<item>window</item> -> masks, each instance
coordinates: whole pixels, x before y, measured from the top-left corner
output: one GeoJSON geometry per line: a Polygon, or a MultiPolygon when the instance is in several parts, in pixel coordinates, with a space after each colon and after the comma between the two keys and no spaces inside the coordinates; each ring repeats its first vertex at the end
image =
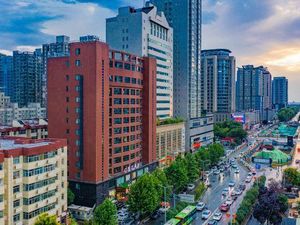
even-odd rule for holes
{"type": "Polygon", "coordinates": [[[128,133],[129,131],[129,127],[123,127],[123,131],[124,133],[128,133]]]}
{"type": "Polygon", "coordinates": [[[75,186],[76,189],[79,190],[80,190],[80,184],[76,183],[75,186]]]}
{"type": "Polygon", "coordinates": [[[3,194],[1,194],[0,197],[0,202],[3,202],[3,194]]]}
{"type": "Polygon", "coordinates": [[[118,157],[114,158],[114,163],[120,163],[121,161],[121,157],[118,157]]]}
{"type": "Polygon", "coordinates": [[[122,129],[120,128],[114,128],[114,134],[121,134],[122,133],[122,129]]]}
{"type": "Polygon", "coordinates": [[[118,147],[114,148],[114,154],[122,153],[121,152],[121,147],[118,147]]]}
{"type": "Polygon", "coordinates": [[[17,214],[13,216],[13,221],[16,222],[20,220],[20,214],[17,214]]]}
{"type": "Polygon", "coordinates": [[[75,78],[75,80],[79,81],[81,79],[81,75],[76,75],[75,78]]]}
{"type": "Polygon", "coordinates": [[[114,139],[114,144],[120,144],[122,141],[123,140],[119,137],[115,138],[114,139]]]}
{"type": "Polygon", "coordinates": [[[18,185],[16,186],[14,186],[13,189],[13,193],[17,193],[20,192],[20,186],[18,185]]]}
{"type": "Polygon", "coordinates": [[[114,98],[114,104],[122,104],[121,98],[114,98]]]}
{"type": "Polygon", "coordinates": [[[70,91],[69,90],[69,87],[67,85],[66,87],[66,92],[70,91]]]}
{"type": "Polygon", "coordinates": [[[76,97],[76,102],[79,103],[80,101],[80,97],[76,97]]]}
{"type": "Polygon", "coordinates": [[[130,83],[130,77],[125,77],[125,83],[130,83]]]}
{"type": "Polygon", "coordinates": [[[129,95],[129,89],[123,89],[123,94],[125,95],[129,95]]]}
{"type": "Polygon", "coordinates": [[[66,80],[69,81],[69,75],[66,75],[66,80]]]}
{"type": "Polygon", "coordinates": [[[129,159],[129,155],[127,155],[123,157],[123,161],[128,161],[129,159]]]}
{"type": "Polygon", "coordinates": [[[75,90],[79,92],[80,90],[80,86],[76,86],[75,89],[75,90]]]}
{"type": "Polygon", "coordinates": [[[14,171],[13,174],[13,179],[18,179],[20,176],[20,171],[14,171]]]}
{"type": "Polygon", "coordinates": [[[122,89],[120,88],[114,88],[114,93],[115,95],[119,95],[122,94],[122,89]]]}
{"type": "Polygon", "coordinates": [[[78,68],[79,66],[80,68],[81,64],[80,60],[75,60],[75,64],[78,68]]]}
{"type": "Polygon", "coordinates": [[[136,84],[136,78],[132,78],[132,84],[136,84]]]}
{"type": "Polygon", "coordinates": [[[70,130],[68,129],[66,129],[66,134],[69,134],[70,132],[70,130]]]}
{"type": "Polygon", "coordinates": [[[123,77],[121,76],[115,76],[115,82],[123,82],[123,77]]]}
{"type": "Polygon", "coordinates": [[[75,50],[75,54],[78,55],[80,55],[80,48],[76,48],[75,50]]]}
{"type": "Polygon", "coordinates": [[[122,114],[122,109],[120,108],[114,108],[114,114],[122,114]]]}
{"type": "Polygon", "coordinates": [[[18,157],[14,157],[13,160],[13,164],[19,164],[20,162],[20,158],[18,157]]]}
{"type": "Polygon", "coordinates": [[[17,201],[16,199],[13,203],[13,207],[16,208],[14,207],[19,207],[20,205],[20,200],[18,199],[17,201]]]}
{"type": "Polygon", "coordinates": [[[69,97],[66,97],[66,102],[69,102],[69,97]]]}
{"type": "Polygon", "coordinates": [[[129,98],[124,98],[123,100],[123,104],[129,104],[129,98]]]}
{"type": "Polygon", "coordinates": [[[129,114],[129,108],[123,108],[123,114],[129,114]]]}
{"type": "Polygon", "coordinates": [[[129,123],[129,119],[130,118],[126,117],[124,118],[123,119],[124,124],[125,123],[129,123]]]}
{"type": "Polygon", "coordinates": [[[114,124],[122,124],[122,118],[114,118],[114,124]]]}

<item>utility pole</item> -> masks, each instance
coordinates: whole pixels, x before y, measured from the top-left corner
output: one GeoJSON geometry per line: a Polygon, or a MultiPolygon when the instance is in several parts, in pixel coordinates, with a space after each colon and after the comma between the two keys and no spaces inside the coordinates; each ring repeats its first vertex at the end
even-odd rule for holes
{"type": "Polygon", "coordinates": [[[164,199],[165,205],[165,209],[164,212],[165,210],[164,215],[164,223],[166,223],[166,191],[167,187],[164,186],[164,199]]]}

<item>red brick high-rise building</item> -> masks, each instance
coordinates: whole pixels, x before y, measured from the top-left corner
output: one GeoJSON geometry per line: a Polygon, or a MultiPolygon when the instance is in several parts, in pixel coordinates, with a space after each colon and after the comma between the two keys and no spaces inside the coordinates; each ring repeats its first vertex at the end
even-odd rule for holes
{"type": "Polygon", "coordinates": [[[156,166],[156,152],[155,148],[156,126],[156,60],[151,58],[142,58],[123,52],[110,50],[107,44],[95,40],[70,43],[70,52],[68,56],[51,58],[48,61],[48,118],[49,122],[48,129],[49,137],[67,138],[69,151],[68,158],[68,175],[69,185],[76,195],[75,204],[92,206],[101,202],[105,195],[118,195],[118,188],[131,181],[156,166]]]}

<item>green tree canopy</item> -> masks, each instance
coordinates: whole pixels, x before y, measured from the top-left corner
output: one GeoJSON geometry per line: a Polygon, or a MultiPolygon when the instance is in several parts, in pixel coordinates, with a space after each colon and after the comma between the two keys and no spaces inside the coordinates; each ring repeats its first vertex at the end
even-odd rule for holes
{"type": "Polygon", "coordinates": [[[94,217],[93,222],[97,225],[116,225],[118,224],[117,217],[117,209],[115,205],[109,199],[105,199],[103,203],[96,207],[96,208],[94,212],[94,217]]]}
{"type": "Polygon", "coordinates": [[[172,184],[175,192],[178,193],[184,189],[188,183],[189,181],[187,168],[186,170],[186,164],[184,160],[180,158],[177,158],[169,167],[165,169],[166,176],[170,184],[172,184]]]}
{"type": "Polygon", "coordinates": [[[300,186],[300,172],[298,172],[296,168],[286,168],[284,171],[284,180],[285,178],[287,182],[293,185],[300,186]]]}
{"type": "Polygon", "coordinates": [[[297,114],[298,110],[298,108],[294,107],[290,107],[286,108],[283,108],[279,110],[277,114],[278,120],[282,122],[286,122],[290,120],[297,114]]]}
{"type": "Polygon", "coordinates": [[[160,183],[159,179],[154,176],[150,174],[147,173],[137,179],[137,181],[130,186],[130,191],[128,196],[128,200],[129,210],[132,212],[139,212],[143,215],[148,215],[154,211],[159,205],[160,201],[161,203],[162,188],[160,187],[160,183]]]}
{"type": "Polygon", "coordinates": [[[70,205],[74,202],[75,196],[71,189],[69,187],[67,190],[67,201],[68,205],[70,205]]]}
{"type": "Polygon", "coordinates": [[[50,215],[47,213],[43,213],[39,215],[34,224],[35,225],[58,225],[61,224],[57,222],[57,218],[56,215],[50,215]]]}
{"type": "Polygon", "coordinates": [[[193,182],[199,177],[199,165],[198,165],[194,154],[188,153],[187,153],[184,159],[185,160],[186,170],[187,170],[188,182],[192,183],[193,182]]]}

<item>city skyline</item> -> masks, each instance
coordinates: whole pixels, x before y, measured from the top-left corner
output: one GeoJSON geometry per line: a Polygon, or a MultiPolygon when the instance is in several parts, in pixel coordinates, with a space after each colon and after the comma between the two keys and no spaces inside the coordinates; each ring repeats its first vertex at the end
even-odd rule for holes
{"type": "MultiPolygon", "coordinates": [[[[236,57],[238,67],[248,64],[258,66],[262,65],[268,67],[273,76],[285,76],[290,80],[289,91],[289,101],[300,101],[300,96],[297,96],[297,87],[300,83],[296,75],[300,73],[300,39],[296,37],[300,29],[296,29],[300,22],[300,14],[297,10],[300,6],[300,2],[295,0],[284,2],[278,0],[254,1],[247,0],[242,2],[231,0],[203,0],[203,34],[202,49],[219,48],[226,48],[231,50],[236,57]]],[[[33,50],[45,43],[50,43],[54,41],[56,35],[64,34],[70,36],[72,40],[81,35],[92,34],[98,35],[101,39],[105,40],[105,18],[116,16],[118,7],[129,5],[139,7],[143,5],[143,0],[120,0],[106,1],[84,0],[65,0],[57,1],[49,0],[41,2],[30,0],[18,0],[8,1],[0,0],[1,6],[0,12],[3,16],[0,20],[1,24],[6,24],[1,27],[0,48],[0,53],[12,54],[12,50],[33,50]]]]}

